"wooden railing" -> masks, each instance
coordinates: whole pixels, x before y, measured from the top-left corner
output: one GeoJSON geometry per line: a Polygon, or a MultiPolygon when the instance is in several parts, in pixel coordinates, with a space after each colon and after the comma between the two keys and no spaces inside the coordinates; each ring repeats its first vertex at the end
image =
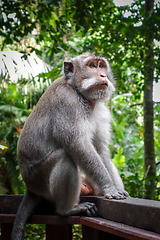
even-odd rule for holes
{"type": "MultiPolygon", "coordinates": [[[[82,224],[82,230],[83,240],[102,240],[106,239],[110,240],[114,239],[118,240],[123,239],[132,239],[136,240],[141,239],[156,240],[160,239],[160,202],[158,201],[146,200],[142,199],[130,198],[123,200],[108,200],[102,197],[82,197],[81,200],[82,202],[87,201],[94,202],[98,209],[99,217],[92,217],[76,216],[62,217],[55,215],[50,215],[48,209],[45,204],[39,208],[35,214],[31,216],[29,223],[42,224],[46,224],[46,240],[72,240],[72,224],[82,224]]],[[[10,236],[12,229],[17,209],[22,199],[23,195],[6,195],[4,196],[0,196],[0,212],[1,234],[1,240],[10,240],[10,236]]]]}

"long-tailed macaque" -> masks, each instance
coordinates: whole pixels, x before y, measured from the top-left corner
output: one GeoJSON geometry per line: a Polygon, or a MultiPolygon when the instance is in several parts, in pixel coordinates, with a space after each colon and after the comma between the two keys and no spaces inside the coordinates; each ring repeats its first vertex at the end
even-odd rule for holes
{"type": "Polygon", "coordinates": [[[87,54],[83,54],[63,63],[64,75],[53,82],[53,83],[43,95],[28,118],[21,132],[18,144],[18,156],[21,173],[27,188],[27,192],[18,210],[12,233],[12,240],[23,240],[24,228],[27,220],[43,197],[53,204],[57,214],[64,216],[70,215],[85,214],[88,216],[97,216],[97,211],[96,206],[92,203],[82,203],[78,204],[80,195],[82,182],[88,184],[91,188],[91,193],[104,196],[108,199],[123,199],[128,197],[128,193],[124,190],[124,186],[116,168],[110,158],[110,154],[109,147],[111,131],[111,115],[105,103],[111,96],[114,91],[112,71],[108,62],[105,58],[87,54]]]}

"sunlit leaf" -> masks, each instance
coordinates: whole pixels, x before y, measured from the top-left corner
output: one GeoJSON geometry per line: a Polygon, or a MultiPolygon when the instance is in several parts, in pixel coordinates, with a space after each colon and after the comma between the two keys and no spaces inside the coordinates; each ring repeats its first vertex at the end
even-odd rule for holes
{"type": "Polygon", "coordinates": [[[36,76],[40,73],[44,72],[44,73],[49,71],[53,68],[38,58],[36,55],[32,54],[32,56],[27,56],[29,57],[25,60],[23,57],[23,54],[15,51],[3,51],[5,52],[0,52],[0,64],[2,61],[2,64],[0,66],[0,71],[3,77],[4,76],[5,76],[7,70],[10,76],[12,82],[17,82],[18,79],[21,78],[31,79],[36,76]]]}

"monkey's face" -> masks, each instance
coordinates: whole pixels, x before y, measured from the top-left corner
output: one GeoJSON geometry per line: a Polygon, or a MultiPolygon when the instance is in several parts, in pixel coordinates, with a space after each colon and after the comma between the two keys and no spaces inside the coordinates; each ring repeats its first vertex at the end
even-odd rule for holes
{"type": "Polygon", "coordinates": [[[79,78],[79,83],[81,83],[80,89],[82,94],[91,100],[93,100],[105,98],[110,98],[114,90],[115,90],[112,82],[110,82],[114,80],[113,79],[110,67],[108,62],[106,59],[98,57],[90,57],[85,60],[84,61],[84,65],[83,76],[81,80],[79,78]]]}
{"type": "Polygon", "coordinates": [[[108,83],[109,79],[107,77],[107,66],[105,61],[104,60],[104,59],[95,58],[91,58],[91,59],[87,61],[85,65],[87,75],[86,73],[86,75],[84,79],[83,78],[82,87],[84,89],[89,89],[96,90],[100,89],[105,91],[108,87],[108,83]]]}
{"type": "Polygon", "coordinates": [[[110,98],[114,90],[115,90],[112,82],[113,78],[111,70],[108,61],[104,58],[99,57],[91,56],[84,57],[80,55],[80,56],[74,58],[71,62],[67,62],[66,65],[69,64],[69,67],[67,67],[67,71],[69,81],[68,82],[83,95],[89,100],[93,100],[105,98],[110,98]],[[69,74],[69,69],[71,70],[69,74]]]}

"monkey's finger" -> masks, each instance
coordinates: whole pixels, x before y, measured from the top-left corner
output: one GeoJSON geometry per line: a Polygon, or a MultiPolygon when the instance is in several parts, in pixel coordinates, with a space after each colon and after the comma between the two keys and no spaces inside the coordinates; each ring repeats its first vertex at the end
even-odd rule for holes
{"type": "Polygon", "coordinates": [[[122,198],[126,196],[122,193],[124,192],[118,191],[119,198],[120,196],[122,198]]]}
{"type": "Polygon", "coordinates": [[[92,208],[87,208],[86,212],[87,216],[92,217],[93,216],[92,213],[92,208]]]}
{"type": "Polygon", "coordinates": [[[95,206],[91,209],[91,213],[93,217],[99,216],[98,215],[98,210],[96,206],[95,206]]]}
{"type": "Polygon", "coordinates": [[[92,217],[94,217],[98,215],[98,211],[97,208],[94,203],[93,203],[85,202],[87,203],[83,203],[85,204],[86,212],[87,216],[92,217]]]}
{"type": "Polygon", "coordinates": [[[98,215],[94,208],[88,208],[86,212],[87,214],[87,216],[94,217],[96,217],[98,215]]]}
{"type": "Polygon", "coordinates": [[[121,200],[119,199],[124,199],[125,197],[123,195],[119,194],[113,197],[115,199],[121,200]]]}
{"type": "Polygon", "coordinates": [[[117,199],[126,199],[126,196],[122,193],[124,192],[118,192],[118,194],[116,198],[117,199]]]}
{"type": "Polygon", "coordinates": [[[117,192],[116,193],[112,194],[114,193],[110,194],[106,194],[105,197],[105,198],[110,199],[123,199],[124,197],[120,194],[117,192]]]}
{"type": "Polygon", "coordinates": [[[85,206],[91,208],[95,206],[95,204],[93,203],[87,202],[86,201],[85,206]]]}
{"type": "Polygon", "coordinates": [[[106,194],[105,197],[107,199],[112,199],[112,196],[110,194],[106,194]]]}
{"type": "Polygon", "coordinates": [[[128,196],[129,198],[129,196],[128,192],[124,190],[123,192],[118,191],[119,194],[121,195],[122,199],[126,199],[128,196]]]}
{"type": "Polygon", "coordinates": [[[86,213],[88,217],[92,217],[92,215],[89,208],[88,210],[87,208],[86,213]]]}
{"type": "Polygon", "coordinates": [[[130,197],[128,192],[126,191],[123,192],[124,196],[129,197],[130,197]]]}
{"type": "Polygon", "coordinates": [[[107,199],[112,199],[118,197],[117,193],[116,195],[114,194],[106,194],[105,197],[107,199]]]}
{"type": "Polygon", "coordinates": [[[91,212],[92,217],[94,217],[98,215],[98,211],[96,205],[95,207],[95,203],[90,209],[90,214],[91,212]]]}
{"type": "Polygon", "coordinates": [[[94,209],[96,213],[97,215],[98,213],[98,207],[97,209],[96,205],[94,205],[94,209]]]}

